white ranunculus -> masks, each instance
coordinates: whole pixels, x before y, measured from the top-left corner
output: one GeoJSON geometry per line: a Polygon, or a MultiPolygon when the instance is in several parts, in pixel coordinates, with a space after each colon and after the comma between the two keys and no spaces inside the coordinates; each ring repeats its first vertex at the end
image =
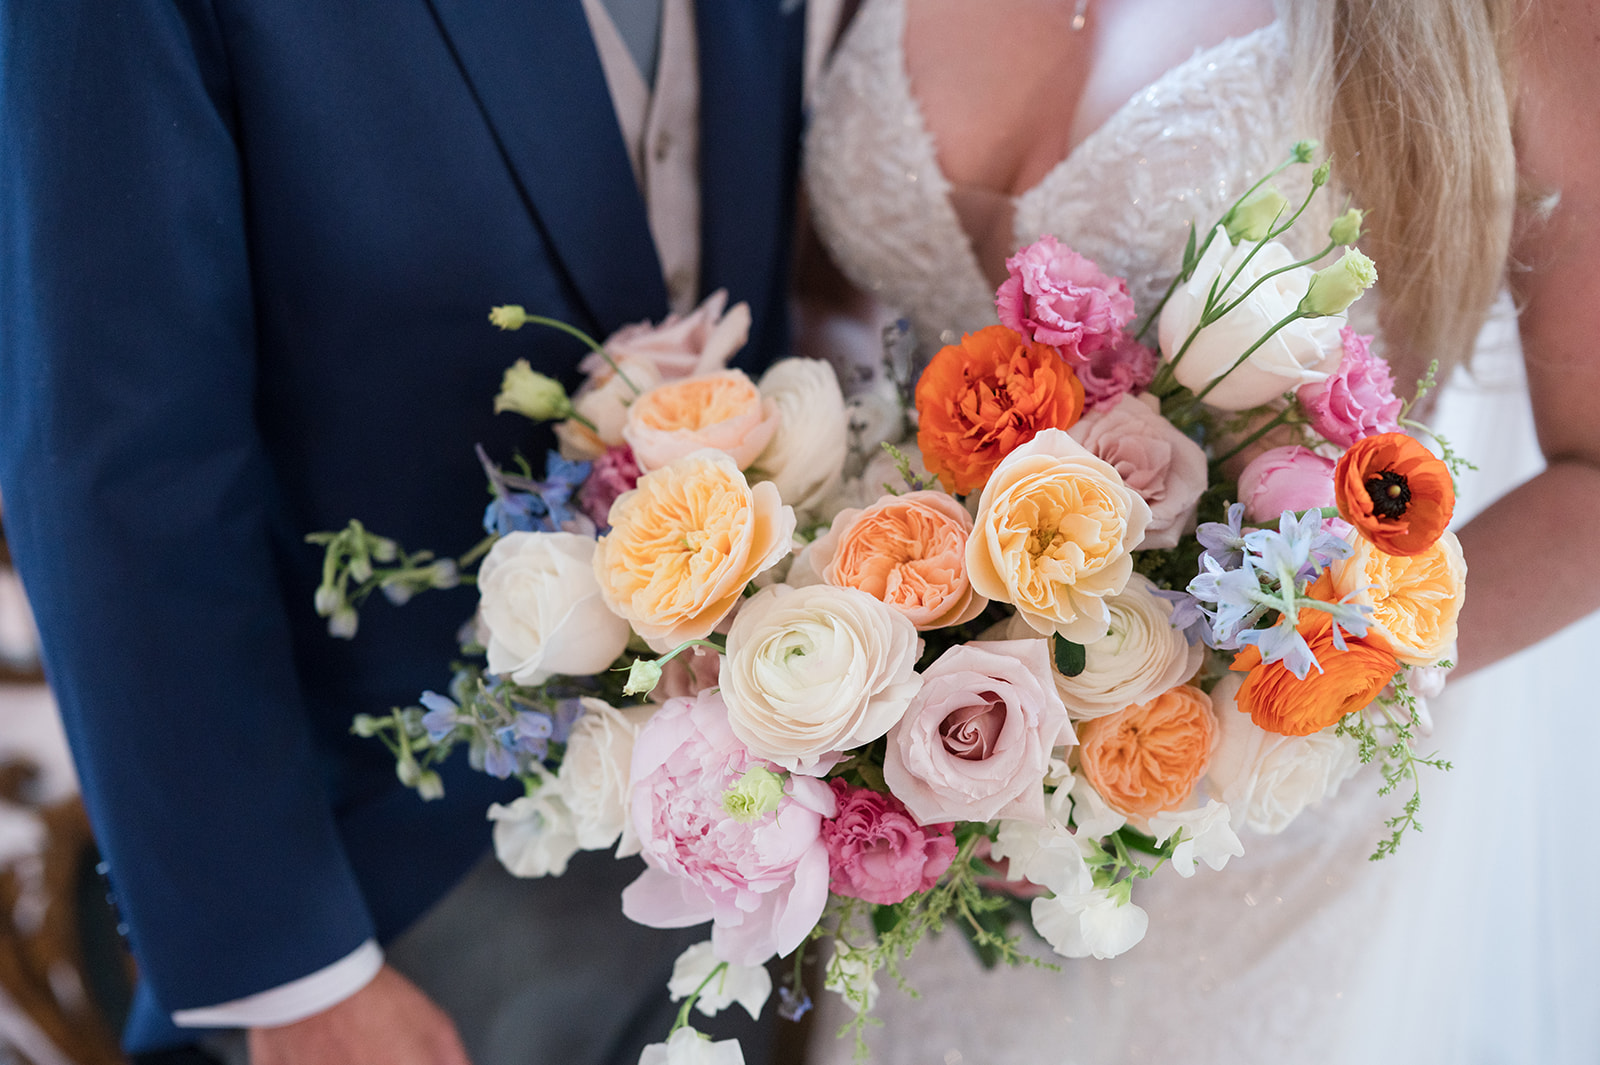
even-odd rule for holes
{"type": "Polygon", "coordinates": [[[691,1027],[682,1027],[672,1033],[666,1042],[646,1045],[642,1053],[638,1065],[745,1065],[740,1045],[734,1040],[713,1041],[691,1027]]]}
{"type": "Polygon", "coordinates": [[[1243,856],[1244,849],[1231,825],[1231,811],[1227,805],[1211,798],[1205,806],[1189,810],[1158,813],[1149,820],[1149,830],[1159,846],[1181,829],[1185,837],[1175,848],[1171,860],[1174,869],[1184,878],[1193,876],[1196,861],[1202,861],[1215,871],[1220,871],[1231,857],[1243,856]]]}
{"type": "Polygon", "coordinates": [[[835,764],[840,753],[883,736],[898,721],[921,686],[914,669],[920,644],[915,628],[904,615],[862,591],[815,584],[805,588],[772,586],[745,600],[729,632],[719,679],[732,730],[753,754],[801,774],[820,775],[835,764]]]}
{"type": "Polygon", "coordinates": [[[595,425],[593,430],[576,420],[563,421],[555,427],[561,454],[571,461],[592,461],[600,457],[608,448],[622,445],[629,407],[636,396],[663,383],[663,378],[654,365],[646,361],[623,357],[616,360],[622,374],[617,374],[606,364],[579,389],[572,399],[575,412],[595,425]]]}
{"type": "Polygon", "coordinates": [[[493,804],[486,815],[494,822],[493,839],[496,857],[512,875],[524,878],[563,875],[571,857],[580,849],[572,816],[559,787],[553,779],[547,777],[541,786],[531,795],[516,799],[509,805],[493,804]]]}
{"type": "Polygon", "coordinates": [[[1243,678],[1237,673],[1224,677],[1212,693],[1218,721],[1218,742],[1207,771],[1207,789],[1233,811],[1233,823],[1263,834],[1281,833],[1306,807],[1335,796],[1340,786],[1359,769],[1358,744],[1353,738],[1337,735],[1332,728],[1301,737],[1285,736],[1263,730],[1236,708],[1235,699],[1243,678]]]}
{"type": "Polygon", "coordinates": [[[743,966],[730,963],[708,983],[707,979],[722,962],[715,956],[712,943],[708,940],[689,947],[676,959],[668,986],[672,1001],[680,1001],[700,990],[695,1009],[710,1018],[735,1003],[743,1007],[753,1019],[757,1019],[772,991],[772,978],[765,966],[743,966]]]}
{"type": "Polygon", "coordinates": [[[584,712],[572,727],[559,773],[560,791],[571,814],[578,846],[586,851],[604,849],[621,840],[617,857],[626,857],[639,852],[639,843],[629,812],[629,770],[637,731],[655,710],[654,706],[632,707],[619,710],[596,698],[582,698],[584,712]]]}
{"type": "Polygon", "coordinates": [[[1031,915],[1035,929],[1050,945],[1056,953],[1072,958],[1094,957],[1100,959],[1116,957],[1134,946],[1144,938],[1148,925],[1147,913],[1132,902],[1120,903],[1103,888],[1085,893],[1034,899],[1031,905],[1031,915]]]}
{"type": "Polygon", "coordinates": [[[777,487],[783,501],[799,511],[813,511],[836,488],[847,456],[849,427],[843,397],[833,368],[821,359],[791,358],[776,362],[759,380],[760,395],[772,401],[781,416],[778,430],[747,472],[750,481],[771,480],[777,487]]]}
{"type": "Polygon", "coordinates": [[[514,532],[495,542],[478,573],[480,632],[485,633],[489,670],[523,685],[538,685],[553,675],[592,675],[607,669],[625,648],[629,637],[629,624],[606,607],[593,571],[594,539],[569,533],[514,532]]]}
{"type": "MultiPolygon", "coordinates": [[[[1228,373],[1231,366],[1275,324],[1294,312],[1309,286],[1313,270],[1298,266],[1266,280],[1235,309],[1202,330],[1177,363],[1174,372],[1177,381],[1198,394],[1217,376],[1227,374],[1205,398],[1207,405],[1223,410],[1244,410],[1262,405],[1302,385],[1323,380],[1337,367],[1343,353],[1339,332],[1345,321],[1343,314],[1292,321],[1254,351],[1238,369],[1228,373]]],[[[1233,247],[1220,227],[1190,280],[1176,289],[1161,312],[1158,341],[1164,358],[1171,361],[1200,321],[1212,283],[1239,275],[1221,294],[1220,300],[1232,302],[1265,275],[1292,264],[1296,259],[1281,243],[1269,242],[1245,263],[1255,245],[1245,242],[1233,247]]]]}

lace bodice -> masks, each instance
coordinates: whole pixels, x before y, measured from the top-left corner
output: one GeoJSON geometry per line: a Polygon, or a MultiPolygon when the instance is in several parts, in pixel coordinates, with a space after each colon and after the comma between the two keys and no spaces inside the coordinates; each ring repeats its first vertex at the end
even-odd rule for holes
{"type": "MultiPolygon", "coordinates": [[[[1285,33],[1277,23],[1198,52],[1128,100],[1037,185],[1014,200],[1013,246],[1021,246],[1048,232],[1128,282],[1139,314],[1153,305],[1178,267],[1190,222],[1208,226],[1257,178],[1281,161],[1306,131],[1298,122],[1285,33]]],[[[903,52],[905,0],[867,0],[815,92],[806,156],[806,176],[820,233],[848,277],[908,317],[925,346],[995,322],[992,291],[949,199],[950,183],[939,168],[934,141],[912,93],[903,52]]],[[[1325,227],[1309,217],[1292,232],[1320,239],[1325,227]]],[[[1279,184],[1293,199],[1298,185],[1288,174],[1279,184]]],[[[1330,197],[1319,196],[1317,204],[1325,215],[1330,197]]],[[[1308,167],[1297,172],[1303,189],[1308,167]]]]}

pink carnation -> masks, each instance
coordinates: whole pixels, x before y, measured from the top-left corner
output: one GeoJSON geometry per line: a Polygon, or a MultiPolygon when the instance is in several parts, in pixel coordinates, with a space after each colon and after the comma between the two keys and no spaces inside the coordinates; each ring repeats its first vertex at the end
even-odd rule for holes
{"type": "Polygon", "coordinates": [[[589,476],[578,493],[580,508],[601,528],[609,526],[609,513],[612,505],[618,497],[634,488],[642,473],[629,446],[625,444],[609,448],[594,462],[589,476]]]}
{"type": "Polygon", "coordinates": [[[1154,377],[1158,361],[1155,352],[1124,333],[1119,333],[1113,345],[1097,349],[1088,355],[1084,365],[1077,367],[1077,374],[1085,389],[1085,410],[1090,411],[1112,407],[1124,394],[1136,394],[1142,391],[1154,377]]]}
{"type": "Polygon", "coordinates": [[[1284,446],[1265,451],[1250,462],[1241,473],[1238,482],[1239,501],[1244,504],[1246,517],[1253,522],[1275,523],[1285,510],[1298,512],[1334,505],[1334,479],[1335,461],[1321,456],[1301,446],[1284,446]]]}
{"type": "Polygon", "coordinates": [[[822,820],[836,812],[834,794],[822,780],[789,774],[777,808],[744,821],[736,818],[725,808],[725,797],[754,768],[781,774],[778,768],[751,755],[729,728],[727,709],[717,691],[705,691],[692,698],[671,699],[639,730],[631,765],[631,815],[648,869],[623,892],[623,913],[638,923],[657,928],[686,927],[713,920],[712,943],[717,959],[740,965],[760,965],[774,955],[789,953],[809,935],[822,914],[828,895],[828,851],[821,837],[822,820]]]}
{"type": "Polygon", "coordinates": [[[1021,249],[1006,262],[1008,277],[997,290],[996,305],[1000,322],[1032,340],[1057,347],[1073,366],[1081,365],[1088,354],[1115,344],[1125,323],[1133,316],[1134,306],[1124,280],[1103,274],[1094,262],[1059,244],[1054,237],[1047,235],[1021,249]]]}
{"type": "Polygon", "coordinates": [[[958,852],[951,824],[918,825],[901,803],[892,796],[865,788],[854,788],[836,777],[830,783],[839,807],[836,817],[823,823],[822,837],[829,854],[832,893],[884,905],[897,903],[917,892],[932,889],[958,852]]]}
{"type": "Polygon", "coordinates": [[[1359,334],[1345,326],[1340,332],[1343,354],[1340,365],[1327,379],[1300,387],[1297,397],[1314,430],[1335,445],[1345,449],[1367,436],[1398,431],[1398,416],[1403,403],[1394,395],[1394,380],[1385,360],[1370,351],[1372,337],[1359,334]]]}

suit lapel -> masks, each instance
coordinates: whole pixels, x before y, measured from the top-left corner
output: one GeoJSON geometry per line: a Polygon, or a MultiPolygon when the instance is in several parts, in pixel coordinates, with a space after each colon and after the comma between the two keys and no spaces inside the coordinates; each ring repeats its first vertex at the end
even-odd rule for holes
{"type": "Polygon", "coordinates": [[[660,318],[668,308],[662,272],[595,47],[579,0],[428,0],[532,213],[592,321],[582,324],[602,337],[628,322],[660,318]]]}

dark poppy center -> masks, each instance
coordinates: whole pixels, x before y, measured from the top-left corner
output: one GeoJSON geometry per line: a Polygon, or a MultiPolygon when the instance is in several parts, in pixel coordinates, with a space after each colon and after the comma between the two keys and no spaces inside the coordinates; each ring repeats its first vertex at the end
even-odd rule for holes
{"type": "Polygon", "coordinates": [[[1385,470],[1366,480],[1364,486],[1371,500],[1373,513],[1381,519],[1396,520],[1404,516],[1411,498],[1411,493],[1406,477],[1392,470],[1385,470]]]}

